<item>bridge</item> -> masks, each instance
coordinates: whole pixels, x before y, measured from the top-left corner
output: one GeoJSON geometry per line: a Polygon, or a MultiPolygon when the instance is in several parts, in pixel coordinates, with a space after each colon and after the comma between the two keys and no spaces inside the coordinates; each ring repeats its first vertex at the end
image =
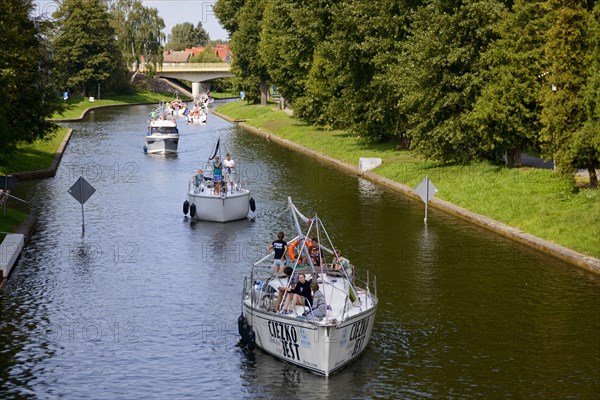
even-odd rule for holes
{"type": "MultiPolygon", "coordinates": [[[[191,81],[192,83],[192,93],[194,97],[201,92],[200,83],[216,79],[227,78],[236,76],[231,71],[231,64],[223,63],[163,63],[156,73],[156,76],[191,81]]],[[[140,72],[145,72],[144,66],[140,66],[140,72]]]]}

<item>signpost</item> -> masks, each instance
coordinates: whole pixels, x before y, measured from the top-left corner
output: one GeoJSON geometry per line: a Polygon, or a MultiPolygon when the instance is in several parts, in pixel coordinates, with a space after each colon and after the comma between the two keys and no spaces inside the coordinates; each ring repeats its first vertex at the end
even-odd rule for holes
{"type": "Polygon", "coordinates": [[[82,233],[85,233],[84,220],[84,204],[95,192],[97,190],[82,177],[81,177],[72,185],[68,191],[81,205],[82,217],[82,233]]]}
{"type": "Polygon", "coordinates": [[[415,189],[415,191],[424,202],[425,204],[425,216],[424,221],[426,225],[427,222],[428,204],[429,200],[433,198],[437,194],[438,190],[429,179],[427,175],[418,185],[415,189]]]}

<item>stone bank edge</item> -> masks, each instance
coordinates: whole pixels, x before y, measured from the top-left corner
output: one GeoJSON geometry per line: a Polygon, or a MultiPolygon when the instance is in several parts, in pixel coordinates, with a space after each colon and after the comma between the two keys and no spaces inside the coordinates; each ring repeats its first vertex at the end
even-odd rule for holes
{"type": "MultiPolygon", "coordinates": [[[[435,198],[430,201],[431,206],[481,226],[504,236],[520,242],[540,251],[554,256],[596,274],[600,275],[600,259],[580,253],[552,242],[537,237],[505,224],[462,208],[443,200],[435,198]]],[[[358,167],[334,158],[322,153],[305,147],[289,140],[280,137],[262,129],[254,127],[213,110],[213,114],[230,122],[234,122],[246,130],[299,152],[319,159],[349,173],[358,174],[358,167]]],[[[362,177],[408,196],[416,200],[421,201],[413,188],[384,177],[372,172],[362,172],[362,177]]]]}

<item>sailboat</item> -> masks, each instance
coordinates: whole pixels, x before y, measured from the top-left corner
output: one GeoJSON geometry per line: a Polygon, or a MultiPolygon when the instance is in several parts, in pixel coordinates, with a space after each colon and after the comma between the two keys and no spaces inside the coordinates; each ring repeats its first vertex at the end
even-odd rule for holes
{"type": "Polygon", "coordinates": [[[247,218],[250,212],[255,213],[255,202],[241,175],[234,170],[229,172],[233,175],[233,190],[229,182],[220,181],[214,167],[215,161],[220,158],[220,138],[216,144],[207,162],[200,168],[201,172],[192,176],[188,183],[187,198],[183,204],[184,215],[189,214],[192,219],[205,221],[226,222],[247,218]]]}
{"type": "MultiPolygon", "coordinates": [[[[241,336],[241,344],[252,350],[257,347],[278,358],[307,369],[318,374],[328,376],[352,362],[366,349],[372,333],[378,302],[375,277],[366,273],[366,282],[361,282],[346,267],[341,267],[347,259],[340,259],[320,218],[316,215],[311,218],[305,217],[288,197],[288,205],[293,229],[298,235],[293,241],[300,253],[292,264],[292,276],[271,275],[272,255],[263,258],[254,264],[244,281],[242,295],[242,312],[238,320],[238,329],[241,336]],[[274,303],[283,304],[290,294],[287,290],[302,273],[307,280],[316,283],[325,301],[324,313],[319,313],[307,304],[302,305],[292,302],[292,311],[274,308],[274,303]],[[320,263],[309,256],[307,237],[316,236],[320,263]],[[284,295],[281,303],[275,299],[281,288],[284,295]],[[325,263],[326,253],[332,254],[332,263],[325,263]],[[300,221],[309,226],[305,234],[301,229],[300,221]],[[299,265],[303,255],[308,262],[306,266],[299,265]],[[329,245],[320,245],[323,241],[329,245]]],[[[317,294],[313,292],[313,303],[317,303],[317,294]]]]}

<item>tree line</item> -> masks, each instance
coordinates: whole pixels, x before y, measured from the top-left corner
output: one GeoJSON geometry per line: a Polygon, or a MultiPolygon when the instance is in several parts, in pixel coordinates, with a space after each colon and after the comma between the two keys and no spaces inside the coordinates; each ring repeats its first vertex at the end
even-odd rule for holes
{"type": "Polygon", "coordinates": [[[155,8],[145,7],[140,0],[118,0],[111,2],[100,0],[62,0],[50,19],[40,14],[33,0],[1,0],[0,6],[0,155],[9,154],[17,143],[30,143],[38,139],[47,137],[57,130],[57,126],[47,120],[65,107],[62,92],[77,96],[94,96],[101,89],[103,93],[126,94],[134,90],[130,80],[130,66],[138,67],[143,60],[149,78],[162,63],[164,46],[175,50],[209,44],[209,36],[200,23],[194,26],[190,23],[177,24],[169,36],[169,41],[165,46],[164,22],[155,8]]]}
{"type": "Polygon", "coordinates": [[[296,116],[325,129],[343,129],[366,141],[396,141],[401,148],[410,148],[429,159],[447,163],[462,163],[477,160],[494,160],[510,166],[520,166],[522,150],[532,151],[554,161],[556,169],[568,175],[578,168],[586,168],[590,174],[590,186],[597,187],[596,167],[600,167],[600,5],[594,0],[226,0],[218,0],[214,7],[215,13],[231,38],[230,45],[235,56],[232,67],[239,87],[251,101],[265,103],[269,87],[273,84],[292,105],[296,116]]]}

